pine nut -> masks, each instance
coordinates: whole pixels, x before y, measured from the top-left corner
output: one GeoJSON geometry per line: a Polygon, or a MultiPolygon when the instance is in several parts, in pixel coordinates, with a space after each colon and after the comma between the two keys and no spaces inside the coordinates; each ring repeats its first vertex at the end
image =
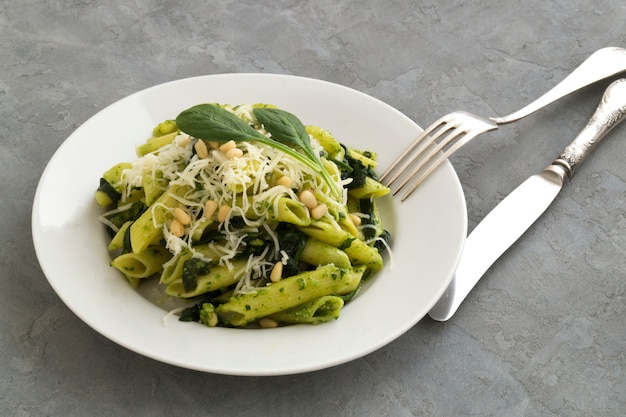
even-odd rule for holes
{"type": "Polygon", "coordinates": [[[203,212],[204,217],[208,218],[212,218],[215,213],[217,210],[218,206],[217,202],[216,202],[212,200],[208,200],[205,202],[204,209],[204,214],[203,212]]]}
{"type": "Polygon", "coordinates": [[[326,204],[322,203],[311,209],[310,208],[311,217],[316,220],[317,220],[321,219],[324,215],[328,213],[328,208],[326,204]]]}
{"type": "Polygon", "coordinates": [[[218,221],[220,222],[224,222],[228,217],[232,208],[228,205],[222,205],[219,209],[217,216],[218,221]]]}
{"type": "Polygon", "coordinates": [[[272,282],[276,282],[280,281],[282,277],[283,267],[283,263],[279,261],[274,266],[270,274],[270,279],[272,282]]]}
{"type": "Polygon", "coordinates": [[[292,181],[290,177],[286,176],[282,176],[276,181],[276,185],[279,185],[284,186],[288,188],[291,187],[292,181]]]}
{"type": "Polygon", "coordinates": [[[229,140],[231,141],[226,142],[219,147],[219,150],[225,153],[226,153],[232,149],[236,148],[236,142],[233,140],[229,140]]]}
{"type": "Polygon", "coordinates": [[[274,328],[278,327],[278,323],[276,320],[266,317],[264,318],[262,318],[259,322],[259,326],[262,328],[274,328]]]}
{"type": "Polygon", "coordinates": [[[174,208],[174,217],[183,225],[189,225],[191,222],[191,218],[189,214],[183,209],[179,207],[175,207],[177,208],[174,208]]]}
{"type": "Polygon", "coordinates": [[[312,209],[318,206],[318,203],[313,192],[310,190],[305,190],[301,192],[299,196],[300,200],[307,208],[312,209]]]}
{"type": "Polygon", "coordinates": [[[194,146],[196,153],[200,159],[205,159],[207,158],[209,154],[208,149],[206,145],[203,140],[198,140],[195,144],[194,146]]]}
{"type": "Polygon", "coordinates": [[[241,149],[237,148],[233,148],[226,152],[226,155],[228,159],[231,159],[240,158],[243,156],[243,152],[241,149]]]}
{"type": "Polygon", "coordinates": [[[187,146],[190,142],[190,138],[188,137],[184,137],[178,140],[178,145],[179,147],[183,147],[187,146]]]}
{"type": "Polygon", "coordinates": [[[181,237],[184,235],[185,231],[184,225],[177,219],[173,219],[170,225],[170,231],[173,235],[177,237],[181,237]]]}
{"type": "Polygon", "coordinates": [[[359,226],[362,222],[362,218],[353,213],[350,213],[349,215],[352,221],[355,226],[359,226]]]}
{"type": "Polygon", "coordinates": [[[220,142],[213,141],[209,141],[208,144],[211,148],[215,149],[219,149],[220,145],[220,142]]]}

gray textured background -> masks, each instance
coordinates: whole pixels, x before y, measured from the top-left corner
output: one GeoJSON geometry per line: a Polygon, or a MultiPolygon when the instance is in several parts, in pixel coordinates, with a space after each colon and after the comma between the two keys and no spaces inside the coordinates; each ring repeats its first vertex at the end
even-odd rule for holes
{"type": "MultiPolygon", "coordinates": [[[[351,416],[620,416],[626,408],[626,338],[624,289],[626,212],[626,126],[620,126],[596,151],[550,209],[486,275],[453,319],[444,324],[425,318],[398,340],[359,360],[329,369],[301,375],[268,378],[219,376],[181,369],[145,358],[112,343],[85,325],[65,307],[44,278],[34,253],[30,231],[30,213],[37,182],[49,158],[73,130],[99,110],[130,93],[160,83],[189,76],[229,72],[272,72],[314,77],[343,84],[384,100],[424,126],[447,112],[460,109],[496,116],[519,108],[557,83],[594,50],[606,46],[626,46],[626,4],[618,1],[411,1],[407,0],[245,1],[190,1],[0,0],[0,169],[2,181],[0,241],[0,416],[174,416],[340,415],[351,416]]],[[[466,192],[470,229],[523,179],[548,164],[585,124],[607,82],[570,97],[534,116],[474,141],[451,159],[466,192]]]]}

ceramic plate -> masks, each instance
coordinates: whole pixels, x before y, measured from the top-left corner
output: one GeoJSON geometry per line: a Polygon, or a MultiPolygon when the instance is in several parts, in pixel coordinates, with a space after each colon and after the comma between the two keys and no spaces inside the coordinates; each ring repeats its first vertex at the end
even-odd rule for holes
{"type": "Polygon", "coordinates": [[[213,102],[236,104],[259,102],[272,103],[295,114],[306,124],[318,125],[331,131],[338,140],[352,147],[378,152],[381,167],[385,167],[421,131],[417,125],[395,109],[372,97],[346,87],[318,80],[292,76],[265,74],[225,74],[182,79],[143,90],[114,103],[88,120],[65,141],[50,161],[42,176],[36,193],[32,217],[34,243],[39,261],[49,282],[68,307],[91,327],[109,339],[133,351],[159,361],[195,370],[234,375],[275,375],[299,373],[331,367],[363,356],[391,342],[423,318],[446,288],[460,256],[467,226],[465,201],[459,181],[451,165],[446,163],[405,202],[389,196],[380,201],[383,220],[392,237],[392,256],[385,268],[370,281],[362,293],[343,309],[339,320],[315,326],[301,325],[263,330],[212,328],[165,318],[167,310],[144,292],[134,290],[120,274],[109,266],[108,239],[103,225],[96,220],[101,210],[93,200],[101,174],[116,163],[135,159],[135,148],[144,142],[156,124],[195,104],[213,102]]]}

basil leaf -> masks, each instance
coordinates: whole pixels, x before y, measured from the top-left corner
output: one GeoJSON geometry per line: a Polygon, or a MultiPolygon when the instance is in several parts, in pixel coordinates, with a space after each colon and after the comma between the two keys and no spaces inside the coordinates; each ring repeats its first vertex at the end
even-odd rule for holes
{"type": "Polygon", "coordinates": [[[237,142],[254,140],[268,145],[278,149],[288,154],[297,159],[301,162],[318,171],[320,170],[319,164],[315,161],[278,141],[268,138],[259,132],[243,120],[230,112],[216,105],[210,104],[202,104],[192,107],[180,113],[176,118],[176,122],[182,132],[194,137],[201,139],[219,142],[226,142],[230,140],[237,142]]]}
{"type": "Polygon", "coordinates": [[[332,178],[311,146],[309,136],[302,122],[294,115],[283,110],[272,108],[254,108],[253,112],[258,121],[262,124],[265,129],[271,133],[271,138],[285,144],[298,146],[303,150],[305,154],[316,166],[317,170],[336,196],[341,196],[341,191],[332,178]]]}
{"type": "Polygon", "coordinates": [[[272,135],[271,139],[262,134],[246,122],[230,112],[214,104],[200,104],[183,111],[176,117],[176,124],[181,131],[193,137],[200,139],[219,142],[225,142],[232,140],[236,142],[249,141],[256,141],[273,147],[280,150],[320,173],[337,198],[342,195],[340,189],[323,166],[320,160],[311,147],[308,134],[302,124],[296,116],[282,110],[267,108],[255,108],[253,112],[257,118],[272,135]],[[291,146],[296,146],[302,149],[303,153],[299,152],[291,146]]]}
{"type": "Polygon", "coordinates": [[[226,142],[230,140],[237,142],[266,138],[243,120],[230,112],[216,105],[210,104],[200,104],[183,111],[176,117],[176,123],[180,130],[196,138],[219,142],[226,142]]]}
{"type": "Polygon", "coordinates": [[[300,147],[310,156],[317,158],[310,144],[309,136],[300,120],[291,113],[279,109],[269,108],[255,108],[253,111],[254,115],[267,131],[271,132],[271,138],[284,144],[293,145],[300,147]]]}

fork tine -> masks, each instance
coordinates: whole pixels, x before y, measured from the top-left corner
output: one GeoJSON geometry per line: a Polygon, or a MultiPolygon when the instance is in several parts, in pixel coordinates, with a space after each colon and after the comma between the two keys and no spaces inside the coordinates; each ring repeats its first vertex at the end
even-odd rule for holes
{"type": "Polygon", "coordinates": [[[433,147],[430,150],[413,168],[409,173],[405,174],[402,182],[398,185],[393,193],[395,195],[401,190],[426,166],[428,174],[433,171],[436,167],[432,167],[433,163],[438,161],[435,157],[440,154],[443,149],[454,140],[460,141],[463,137],[467,141],[471,139],[469,130],[460,130],[455,126],[454,126],[446,131],[450,132],[433,147]]]}
{"type": "MultiPolygon", "coordinates": [[[[449,115],[445,115],[432,124],[425,130],[412,142],[410,146],[405,149],[384,172],[379,179],[382,183],[392,173],[405,158],[408,155],[416,148],[421,144],[423,140],[429,136],[433,131],[439,128],[443,125],[447,123],[449,115]]],[[[401,169],[399,171],[401,172],[405,169],[401,169]]]]}
{"type": "MultiPolygon", "coordinates": [[[[415,177],[418,173],[419,169],[423,168],[423,166],[411,173],[408,177],[408,179],[402,186],[406,186],[409,180],[413,179],[413,182],[401,197],[401,201],[403,201],[408,197],[416,190],[418,186],[422,184],[424,180],[455,152],[479,134],[481,132],[475,132],[473,133],[465,133],[464,136],[452,145],[442,153],[438,153],[436,158],[432,161],[419,176],[415,177]]],[[[399,188],[396,193],[401,190],[399,188]]]]}
{"type": "MultiPolygon", "coordinates": [[[[423,159],[430,160],[430,163],[422,173],[416,178],[417,172],[427,164],[423,163],[421,168],[414,169],[408,177],[409,179],[415,179],[410,188],[405,193],[400,200],[403,201],[436,169],[455,152],[478,135],[495,129],[499,126],[492,121],[484,118],[480,124],[476,124],[461,134],[456,136],[456,141],[450,145],[449,144],[453,138],[451,134],[449,138],[443,139],[447,142],[438,148],[444,152],[438,152],[432,151],[428,156],[423,159]]],[[[404,186],[409,181],[405,181],[404,186]]]]}
{"type": "Polygon", "coordinates": [[[449,124],[447,120],[427,131],[430,133],[420,139],[420,147],[414,147],[414,152],[410,155],[405,155],[403,163],[401,167],[397,168],[391,177],[386,180],[386,185],[390,186],[407,172],[410,167],[418,160],[418,158],[424,155],[429,155],[433,152],[428,150],[432,149],[436,145],[440,138],[446,135],[450,135],[456,127],[449,124]]]}
{"type": "Polygon", "coordinates": [[[382,182],[392,189],[392,194],[395,195],[409,185],[410,187],[401,198],[402,202],[433,172],[452,154],[465,144],[480,134],[496,129],[498,125],[493,120],[462,111],[447,114],[431,125],[399,156],[380,178],[382,182]],[[401,180],[399,184],[392,186],[399,179],[401,180]]]}

